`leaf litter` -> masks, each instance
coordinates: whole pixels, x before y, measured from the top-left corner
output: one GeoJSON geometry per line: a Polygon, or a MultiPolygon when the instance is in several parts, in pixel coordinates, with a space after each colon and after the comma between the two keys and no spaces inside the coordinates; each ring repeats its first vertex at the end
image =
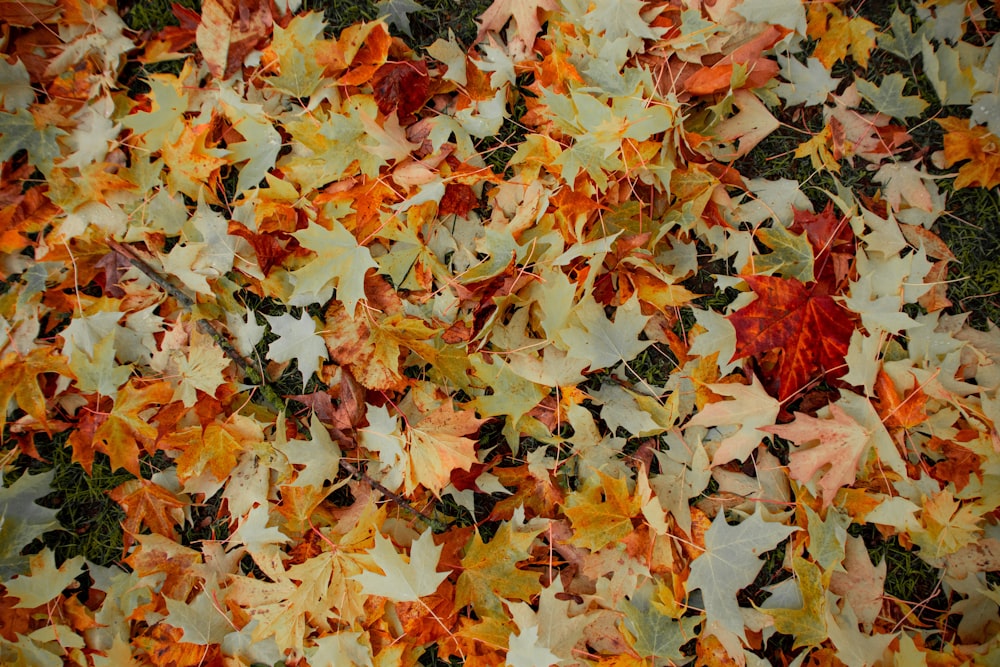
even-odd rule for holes
{"type": "Polygon", "coordinates": [[[472,46],[442,38],[419,54],[392,32],[411,33],[419,2],[379,2],[382,18],[331,34],[320,14],[297,10],[297,4],[205,0],[200,18],[175,4],[181,25],[142,35],[128,30],[112,4],[66,1],[58,7],[5,3],[0,77],[2,404],[4,484],[0,489],[1,655],[6,665],[404,665],[456,659],[467,665],[990,664],[999,659],[1000,336],[953,313],[943,285],[954,257],[933,229],[954,190],[998,185],[996,9],[967,1],[896,8],[884,28],[837,3],[494,0],[472,46]],[[57,556],[48,541],[59,527],[43,451],[66,446],[87,476],[98,456],[133,478],[106,491],[125,512],[123,550],[101,563],[57,556]],[[744,159],[796,112],[822,120],[792,151],[834,188],[742,175],[744,159]],[[887,561],[870,558],[889,540],[937,574],[936,607],[889,594],[887,561]],[[940,109],[941,142],[921,145],[913,137],[926,109],[940,109]],[[895,58],[897,70],[875,79],[865,70],[876,58],[895,58]],[[490,163],[503,127],[509,151],[501,170],[490,163]],[[871,175],[863,188],[839,180],[860,168],[871,175]],[[137,64],[148,67],[139,87],[125,81],[137,64]],[[208,508],[211,533],[192,525],[208,508]]]}

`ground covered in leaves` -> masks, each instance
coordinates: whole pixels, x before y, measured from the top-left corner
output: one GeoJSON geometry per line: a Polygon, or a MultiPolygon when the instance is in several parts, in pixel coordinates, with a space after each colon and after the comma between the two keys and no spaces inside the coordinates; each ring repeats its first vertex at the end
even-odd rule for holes
{"type": "Polygon", "coordinates": [[[1000,664],[1000,337],[995,326],[997,188],[1000,181],[1000,52],[996,6],[965,0],[899,7],[790,0],[497,0],[461,27],[437,18],[438,39],[426,39],[430,0],[357,3],[360,22],[333,26],[337,2],[325,14],[291,0],[212,0],[174,5],[170,27],[142,25],[155,2],[118,7],[103,0],[0,0],[0,324],[0,466],[0,663],[29,666],[222,665],[355,666],[430,665],[933,665],[1000,664]]]}

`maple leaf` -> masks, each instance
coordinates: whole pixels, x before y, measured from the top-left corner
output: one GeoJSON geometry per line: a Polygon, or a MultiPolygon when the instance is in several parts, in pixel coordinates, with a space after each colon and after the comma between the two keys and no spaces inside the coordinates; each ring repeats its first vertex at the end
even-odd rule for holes
{"type": "Polygon", "coordinates": [[[972,126],[970,121],[953,117],[936,120],[946,131],[943,141],[944,147],[942,154],[944,167],[949,167],[958,162],[969,160],[969,162],[961,166],[954,183],[955,188],[977,187],[993,188],[1000,184],[1000,140],[983,126],[972,126]]]}
{"type": "Polygon", "coordinates": [[[227,79],[242,68],[244,59],[256,47],[257,43],[270,35],[272,18],[269,5],[258,0],[207,0],[200,6],[201,19],[196,32],[196,43],[213,75],[220,79],[227,79]]]}
{"type": "Polygon", "coordinates": [[[367,571],[351,578],[360,582],[366,593],[386,597],[398,602],[416,601],[425,596],[432,594],[450,573],[436,571],[442,548],[434,544],[432,531],[426,531],[411,544],[409,559],[405,562],[394,548],[392,542],[376,532],[374,546],[370,554],[376,566],[382,570],[382,575],[367,571]]]}
{"type": "Polygon", "coordinates": [[[849,53],[862,68],[867,68],[869,55],[876,42],[876,25],[860,16],[847,18],[839,7],[832,2],[808,3],[808,36],[820,39],[812,55],[820,61],[827,69],[831,69],[837,61],[844,59],[849,53]]]}
{"type": "Polygon", "coordinates": [[[209,335],[196,328],[192,330],[186,355],[175,357],[176,378],[177,386],[174,392],[173,400],[180,400],[186,408],[193,406],[197,399],[197,392],[201,391],[213,398],[217,390],[226,381],[221,372],[230,366],[231,360],[209,335]]]}
{"type": "Polygon", "coordinates": [[[874,624],[882,608],[887,567],[887,560],[882,560],[877,566],[873,565],[862,538],[848,535],[845,548],[844,572],[834,571],[830,579],[830,591],[844,598],[862,624],[869,628],[874,624]]]}
{"type": "Polygon", "coordinates": [[[59,528],[60,524],[56,517],[58,510],[46,508],[37,504],[38,500],[52,492],[50,484],[55,475],[55,469],[44,473],[33,475],[25,473],[9,486],[0,485],[0,575],[6,582],[13,575],[23,571],[25,560],[21,555],[21,550],[42,534],[50,530],[59,528]]]}
{"type": "Polygon", "coordinates": [[[836,173],[840,173],[840,165],[837,157],[831,149],[832,141],[832,127],[828,124],[818,133],[809,139],[799,144],[794,153],[795,158],[809,157],[812,166],[816,171],[827,170],[836,173]]]}
{"type": "Polygon", "coordinates": [[[737,431],[725,437],[713,457],[712,466],[720,465],[734,459],[745,460],[750,454],[760,444],[767,426],[772,425],[779,414],[780,404],[766,393],[756,377],[749,386],[736,383],[725,383],[709,384],[708,388],[714,393],[735,398],[731,401],[719,401],[706,406],[689,420],[685,427],[698,426],[715,427],[727,425],[737,426],[737,431]]]}
{"type": "MultiPolygon", "coordinates": [[[[109,455],[112,471],[123,467],[138,478],[140,474],[138,458],[140,445],[148,453],[152,453],[158,434],[157,428],[149,422],[148,411],[158,409],[172,400],[174,389],[166,382],[157,382],[140,388],[134,378],[118,392],[112,409],[93,434],[93,446],[109,455]]],[[[92,461],[93,457],[80,454],[81,459],[92,461]]],[[[74,452],[75,459],[79,453],[74,452]]]]}
{"type": "Polygon", "coordinates": [[[701,589],[703,602],[707,617],[706,631],[714,635],[718,630],[731,633],[745,639],[744,623],[736,597],[739,591],[753,582],[764,563],[759,557],[774,548],[798,528],[765,522],[761,511],[756,512],[736,526],[730,526],[726,521],[724,512],[720,511],[705,534],[705,551],[693,560],[686,587],[689,594],[696,589],[701,589]]]}
{"type": "Polygon", "coordinates": [[[47,604],[68,588],[83,571],[84,556],[77,556],[66,560],[57,567],[55,561],[55,553],[47,547],[40,552],[29,557],[30,574],[20,575],[4,581],[6,594],[19,600],[15,608],[35,608],[47,604]]]}
{"type": "Polygon", "coordinates": [[[768,373],[778,399],[784,402],[819,377],[834,378],[846,372],[845,358],[854,328],[851,314],[828,295],[818,292],[816,282],[809,288],[796,279],[764,276],[742,276],[759,298],[728,317],[737,332],[737,344],[733,360],[752,356],[759,357],[773,350],[779,350],[780,356],[773,371],[768,373]]]}
{"type": "Polygon", "coordinates": [[[613,542],[620,541],[632,532],[632,518],[639,510],[639,500],[628,492],[626,481],[607,476],[599,470],[597,476],[581,490],[568,496],[564,511],[572,523],[573,533],[572,543],[596,551],[613,542]]]}
{"type": "Polygon", "coordinates": [[[203,429],[196,427],[182,430],[164,438],[160,443],[161,448],[168,449],[172,443],[182,444],[182,454],[175,460],[178,478],[183,484],[189,479],[210,471],[215,481],[225,481],[236,467],[239,455],[244,447],[223,424],[211,423],[203,429]]]}
{"type": "Polygon", "coordinates": [[[613,323],[605,314],[604,310],[592,297],[579,301],[570,318],[570,327],[561,330],[558,335],[566,345],[567,352],[573,357],[588,360],[592,371],[610,366],[621,361],[627,362],[633,359],[652,342],[637,339],[649,318],[642,314],[638,298],[634,296],[616,310],[613,323]]]}
{"type": "Polygon", "coordinates": [[[773,252],[753,258],[755,273],[764,275],[774,271],[787,278],[794,278],[805,284],[816,279],[813,272],[814,263],[813,250],[805,234],[792,234],[781,223],[771,227],[763,227],[758,230],[757,234],[760,239],[773,252]]]}
{"type": "Polygon", "coordinates": [[[124,553],[127,553],[136,536],[138,536],[142,525],[146,526],[155,533],[176,541],[178,537],[176,525],[184,522],[183,508],[187,505],[165,488],[149,480],[143,479],[133,479],[122,484],[109,492],[109,497],[121,506],[125,513],[123,543],[124,553]]]}
{"type": "Polygon", "coordinates": [[[808,58],[805,66],[792,56],[779,57],[784,70],[782,74],[788,83],[779,83],[775,88],[775,93],[785,99],[786,104],[794,106],[800,104],[811,106],[822,104],[827,100],[828,96],[836,91],[841,79],[834,79],[829,69],[816,58],[808,58]]]}
{"type": "Polygon", "coordinates": [[[171,194],[182,193],[195,200],[204,197],[214,201],[214,192],[220,176],[220,169],[227,164],[228,150],[209,146],[212,128],[208,122],[196,126],[185,123],[182,131],[175,141],[166,141],[161,147],[161,153],[164,163],[170,168],[165,179],[171,194]]]}
{"type": "Polygon", "coordinates": [[[790,424],[761,427],[766,431],[791,440],[801,447],[813,442],[819,443],[810,448],[794,450],[789,456],[790,477],[804,483],[809,482],[820,469],[829,465],[817,485],[821,488],[824,507],[830,506],[841,486],[848,486],[854,482],[862,456],[867,451],[870,440],[870,433],[836,404],[830,404],[831,419],[820,419],[796,412],[795,421],[790,424]]]}
{"type": "Polygon", "coordinates": [[[176,600],[166,596],[164,600],[168,613],[163,622],[182,630],[181,641],[200,645],[220,644],[234,628],[230,615],[222,610],[218,602],[221,591],[207,589],[201,591],[189,602],[176,600]]]}
{"type": "Polygon", "coordinates": [[[896,427],[911,428],[917,426],[928,418],[925,408],[929,397],[918,387],[906,392],[906,396],[900,395],[895,384],[884,369],[879,369],[874,386],[875,393],[878,398],[878,406],[879,413],[887,427],[896,427]]]}
{"type": "Polygon", "coordinates": [[[512,17],[517,27],[517,34],[523,43],[529,46],[533,44],[537,35],[541,30],[541,23],[538,17],[538,11],[557,11],[558,3],[554,0],[493,0],[492,4],[479,18],[480,28],[476,41],[480,41],[487,32],[499,32],[512,17]]]}
{"type": "Polygon", "coordinates": [[[805,646],[819,646],[828,638],[826,593],[822,580],[822,572],[817,565],[797,555],[792,562],[792,567],[795,574],[803,602],[802,607],[798,609],[766,609],[767,613],[773,617],[775,626],[778,631],[795,637],[793,648],[805,646]]]}
{"type": "Polygon", "coordinates": [[[8,408],[12,400],[25,412],[44,426],[48,423],[47,418],[46,398],[41,385],[44,373],[55,373],[68,377],[74,377],[63,356],[57,354],[53,347],[37,347],[24,355],[11,351],[6,352],[0,360],[0,376],[4,377],[0,390],[0,434],[6,425],[8,408]]]}
{"type": "Polygon", "coordinates": [[[385,18],[387,22],[409,37],[413,36],[411,30],[409,14],[413,13],[423,11],[423,7],[412,0],[380,0],[375,4],[380,13],[380,18],[385,18]]]}
{"type": "Polygon", "coordinates": [[[272,332],[277,334],[279,338],[268,345],[267,358],[280,363],[295,360],[302,377],[303,389],[318,370],[320,362],[329,358],[324,339],[317,333],[317,324],[307,312],[303,311],[298,319],[288,312],[278,316],[265,316],[271,327],[272,332]]]}
{"type": "Polygon", "coordinates": [[[652,598],[652,587],[637,590],[628,601],[623,603],[624,609],[623,625],[633,639],[631,643],[632,648],[642,657],[670,661],[683,662],[685,658],[681,648],[694,637],[694,629],[703,621],[698,615],[676,619],[663,615],[661,607],[652,598]]]}
{"type": "Polygon", "coordinates": [[[429,95],[429,78],[426,62],[421,60],[385,64],[378,69],[371,80],[376,102],[381,113],[386,116],[395,111],[400,119],[408,118],[425,104],[429,95]]]}
{"type": "Polygon", "coordinates": [[[299,99],[306,99],[313,95],[323,79],[323,67],[316,55],[328,42],[321,37],[324,27],[323,14],[316,12],[295,15],[285,27],[279,23],[274,26],[272,42],[270,48],[276,56],[278,64],[278,74],[264,79],[269,85],[299,99]]]}
{"type": "Polygon", "coordinates": [[[355,237],[339,221],[333,220],[329,229],[313,222],[306,229],[295,232],[295,236],[304,247],[317,252],[317,257],[291,274],[295,287],[289,300],[289,304],[304,306],[315,302],[324,303],[330,299],[335,284],[338,299],[344,304],[349,317],[353,317],[357,302],[364,298],[364,279],[368,268],[378,268],[368,248],[360,245],[355,237]]]}
{"type": "Polygon", "coordinates": [[[913,542],[921,548],[921,555],[929,559],[936,559],[955,553],[966,545],[977,541],[982,532],[981,517],[985,508],[975,503],[963,503],[945,489],[925,499],[921,516],[921,528],[911,531],[913,542]]]}
{"type": "Polygon", "coordinates": [[[62,154],[57,141],[60,136],[65,136],[67,132],[50,123],[40,128],[33,114],[22,107],[12,114],[0,111],[0,162],[6,161],[18,151],[23,149],[27,151],[29,163],[39,168],[42,173],[47,175],[51,173],[54,160],[62,154]]]}
{"type": "Polygon", "coordinates": [[[476,440],[465,436],[475,434],[486,420],[477,418],[472,410],[454,410],[452,400],[448,399],[437,408],[409,426],[406,431],[409,472],[405,477],[405,491],[411,494],[419,483],[436,495],[449,483],[453,471],[470,469],[478,460],[476,454],[476,440]]]}
{"type": "Polygon", "coordinates": [[[874,106],[876,110],[887,115],[902,119],[912,116],[918,116],[927,108],[928,103],[918,96],[906,96],[902,94],[907,79],[897,71],[883,77],[880,85],[876,85],[863,79],[857,79],[857,88],[859,93],[874,106]]]}
{"type": "Polygon", "coordinates": [[[470,604],[481,618],[504,618],[502,600],[514,600],[529,601],[540,591],[539,574],[518,569],[516,564],[529,556],[528,548],[542,529],[527,529],[515,525],[516,517],[514,522],[503,522],[489,543],[484,543],[478,530],[473,536],[461,561],[462,571],[456,584],[455,605],[459,609],[470,604]]]}

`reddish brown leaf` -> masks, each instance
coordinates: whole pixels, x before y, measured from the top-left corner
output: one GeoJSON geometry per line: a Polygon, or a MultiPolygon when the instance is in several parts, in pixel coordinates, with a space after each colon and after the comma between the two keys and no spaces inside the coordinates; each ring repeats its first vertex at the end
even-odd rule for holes
{"type": "Polygon", "coordinates": [[[806,210],[794,210],[794,223],[790,228],[791,232],[797,234],[805,233],[813,249],[814,257],[814,269],[819,293],[834,294],[841,292],[853,269],[855,253],[855,237],[846,217],[836,215],[832,204],[828,204],[823,211],[817,214],[806,210]]]}
{"type": "Polygon", "coordinates": [[[846,371],[845,357],[854,325],[852,314],[827,295],[815,293],[815,283],[810,289],[796,279],[767,276],[743,276],[745,280],[758,296],[756,300],[728,317],[736,330],[737,342],[733,360],[748,357],[759,357],[773,351],[779,351],[774,369],[765,373],[768,386],[782,402],[819,377],[835,378],[846,371]]]}
{"type": "Polygon", "coordinates": [[[478,204],[478,200],[471,186],[460,183],[448,183],[445,188],[445,192],[439,205],[439,216],[442,217],[453,214],[464,218],[478,204]]]}
{"type": "Polygon", "coordinates": [[[281,264],[291,253],[282,241],[288,241],[289,235],[282,233],[277,234],[267,233],[254,233],[241,224],[235,221],[230,221],[228,230],[230,234],[241,237],[248,241],[253,248],[257,257],[258,263],[265,276],[268,276],[274,267],[281,264]]]}
{"type": "MultiPolygon", "coordinates": [[[[983,458],[971,450],[955,442],[932,437],[927,445],[929,449],[940,452],[944,455],[945,459],[935,464],[931,469],[931,476],[942,482],[954,482],[956,491],[960,493],[968,484],[973,473],[982,481],[983,477],[983,472],[982,468],[983,458]]],[[[961,432],[956,438],[961,438],[963,434],[961,432]]]]}
{"type": "Polygon", "coordinates": [[[401,121],[423,106],[429,97],[429,78],[426,64],[423,60],[415,61],[388,63],[378,69],[372,80],[375,99],[381,113],[388,115],[395,109],[401,121]]]}

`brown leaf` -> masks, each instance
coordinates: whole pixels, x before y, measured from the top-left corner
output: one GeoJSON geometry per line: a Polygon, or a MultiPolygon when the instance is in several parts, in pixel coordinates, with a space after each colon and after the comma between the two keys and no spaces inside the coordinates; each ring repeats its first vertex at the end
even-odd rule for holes
{"type": "Polygon", "coordinates": [[[388,116],[394,109],[402,122],[423,106],[429,98],[429,77],[425,60],[388,63],[379,68],[372,79],[372,83],[375,99],[380,112],[388,116]]]}

